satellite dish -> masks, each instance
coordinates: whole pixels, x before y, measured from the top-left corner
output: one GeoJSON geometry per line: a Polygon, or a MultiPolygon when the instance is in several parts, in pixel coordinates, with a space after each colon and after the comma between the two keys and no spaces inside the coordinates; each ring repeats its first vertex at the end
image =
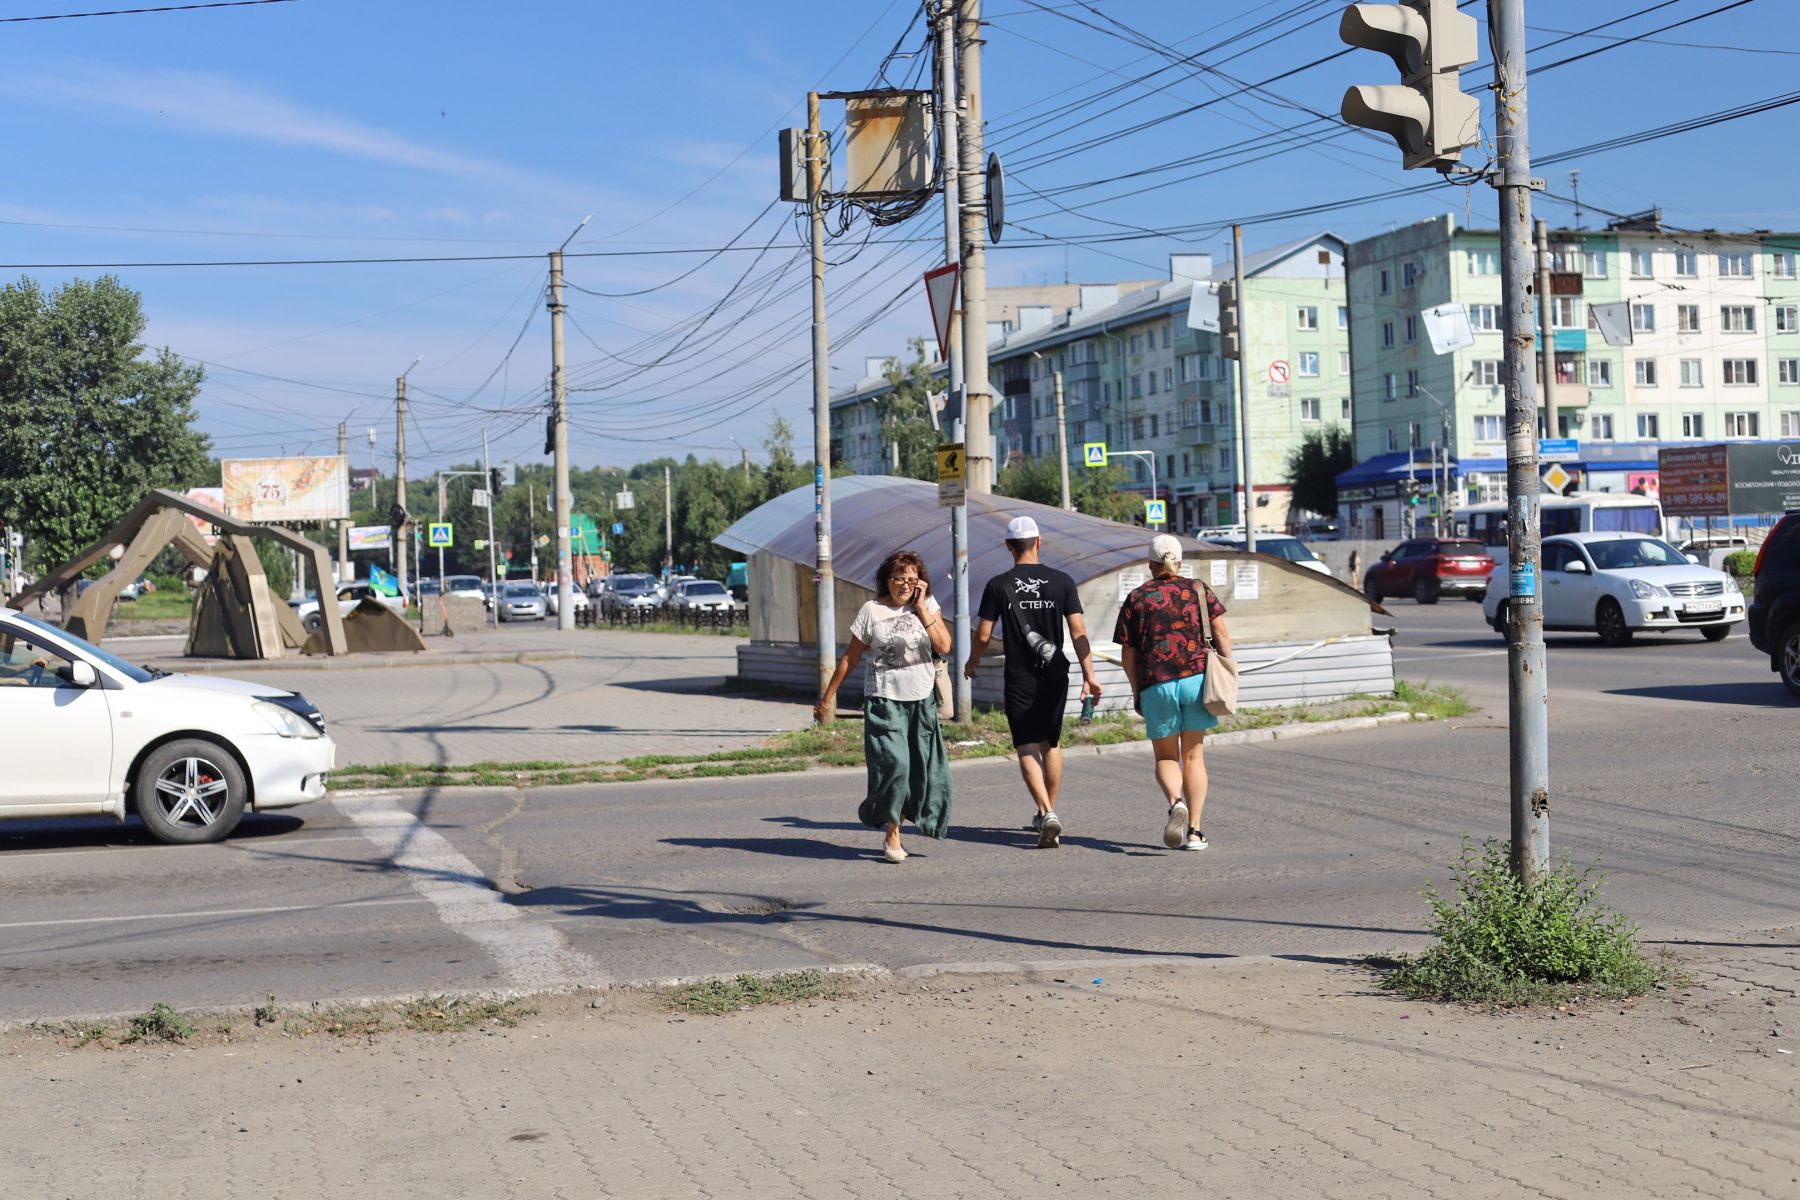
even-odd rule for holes
{"type": "Polygon", "coordinates": [[[991,152],[987,158],[985,188],[987,209],[986,213],[988,238],[990,243],[999,243],[1004,227],[1004,211],[1005,201],[1004,176],[1000,158],[991,152]]]}

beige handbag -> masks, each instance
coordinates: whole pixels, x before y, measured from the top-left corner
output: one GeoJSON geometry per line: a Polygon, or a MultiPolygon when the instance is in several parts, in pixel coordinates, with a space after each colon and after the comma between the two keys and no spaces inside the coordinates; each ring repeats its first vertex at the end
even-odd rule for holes
{"type": "Polygon", "coordinates": [[[1202,702],[1207,711],[1216,716],[1230,715],[1237,710],[1239,690],[1239,673],[1237,663],[1218,649],[1210,615],[1210,605],[1203,584],[1197,590],[1197,602],[1202,618],[1204,641],[1209,651],[1204,676],[1202,702]]]}
{"type": "Polygon", "coordinates": [[[947,660],[940,657],[934,657],[934,666],[936,697],[940,714],[950,714],[954,707],[954,695],[947,660]]]}

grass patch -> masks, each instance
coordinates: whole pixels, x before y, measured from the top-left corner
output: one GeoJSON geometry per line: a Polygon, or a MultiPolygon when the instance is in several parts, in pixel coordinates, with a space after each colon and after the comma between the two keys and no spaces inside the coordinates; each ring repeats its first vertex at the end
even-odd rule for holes
{"type": "Polygon", "coordinates": [[[69,1028],[68,1033],[72,1040],[74,1048],[78,1049],[93,1043],[99,1043],[104,1046],[111,1033],[110,1026],[104,1022],[98,1023],[75,1025],[69,1028]]]}
{"type": "Polygon", "coordinates": [[[190,593],[183,588],[160,588],[156,591],[141,595],[137,600],[116,603],[111,617],[116,620],[186,620],[190,618],[192,605],[190,593]]]}
{"type": "Polygon", "coordinates": [[[431,1033],[462,1032],[479,1025],[491,1023],[509,1028],[516,1027],[522,1018],[533,1014],[537,1011],[523,1006],[520,1000],[478,1000],[437,995],[418,998],[400,1005],[398,1011],[399,1023],[407,1029],[431,1033]]]}
{"type": "Polygon", "coordinates": [[[807,1000],[833,997],[841,991],[838,981],[820,971],[807,970],[763,977],[743,973],[732,979],[687,985],[669,990],[662,995],[663,1006],[668,1010],[694,1015],[719,1015],[763,1005],[789,1004],[807,1000]]]}
{"type": "Polygon", "coordinates": [[[747,640],[749,636],[748,623],[739,623],[729,627],[715,626],[695,626],[667,620],[659,620],[636,624],[610,624],[604,620],[599,620],[594,625],[577,627],[599,632],[614,632],[660,634],[711,635],[747,640]]]}
{"type": "Polygon", "coordinates": [[[369,1038],[390,1028],[385,1012],[379,1008],[345,1005],[335,1005],[290,1017],[282,1023],[282,1032],[290,1036],[301,1037],[322,1034],[343,1038],[369,1038]]]}
{"type": "Polygon", "coordinates": [[[182,1042],[195,1035],[196,1027],[187,1016],[169,1004],[158,1002],[148,1011],[131,1018],[128,1031],[122,1041],[128,1043],[151,1041],[182,1042]]]}
{"type": "Polygon", "coordinates": [[[269,993],[264,1004],[254,1007],[252,1015],[254,1025],[258,1027],[275,1023],[280,1017],[282,1011],[273,993],[269,993]]]}
{"type": "Polygon", "coordinates": [[[1586,998],[1614,999],[1640,995],[1675,976],[1670,963],[1648,959],[1638,947],[1636,926],[1599,903],[1600,879],[1594,866],[1577,871],[1567,858],[1528,887],[1511,871],[1508,843],[1491,839],[1478,847],[1465,838],[1454,873],[1453,895],[1447,897],[1431,886],[1423,894],[1433,910],[1432,928],[1438,943],[1420,954],[1402,957],[1381,986],[1413,998],[1501,1007],[1574,1002],[1586,998]]]}

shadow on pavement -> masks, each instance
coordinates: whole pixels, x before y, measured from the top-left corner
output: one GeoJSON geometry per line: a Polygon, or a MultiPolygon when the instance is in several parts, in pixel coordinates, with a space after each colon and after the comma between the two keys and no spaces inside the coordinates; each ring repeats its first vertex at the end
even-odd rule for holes
{"type": "Polygon", "coordinates": [[[1604,694],[1705,703],[1724,704],[1770,708],[1800,708],[1799,704],[1789,697],[1779,682],[1771,675],[1769,681],[1739,682],[1708,684],[1674,684],[1609,690],[1604,694]]]}
{"type": "MultiPolygon", "coordinates": [[[[0,852],[115,847],[160,846],[159,842],[149,835],[139,819],[132,817],[120,824],[108,816],[9,821],[0,837],[0,852]]],[[[245,815],[225,843],[244,842],[287,835],[305,827],[306,821],[298,815],[249,813],[245,815]]],[[[182,847],[170,846],[171,852],[182,847]]]]}
{"type": "Polygon", "coordinates": [[[820,860],[848,860],[876,857],[867,848],[855,848],[818,840],[794,837],[715,837],[675,837],[661,839],[661,844],[688,848],[737,850],[774,856],[820,860]]]}

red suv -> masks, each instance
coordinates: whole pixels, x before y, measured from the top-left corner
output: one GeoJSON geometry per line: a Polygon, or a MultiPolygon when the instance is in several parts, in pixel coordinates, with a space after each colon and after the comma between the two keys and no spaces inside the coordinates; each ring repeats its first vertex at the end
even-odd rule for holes
{"type": "Polygon", "coordinates": [[[1382,555],[1381,560],[1367,571],[1363,583],[1365,594],[1376,603],[1388,596],[1411,595],[1419,604],[1434,604],[1442,594],[1460,594],[1479,602],[1482,598],[1495,562],[1482,543],[1472,539],[1415,538],[1382,555]]]}

